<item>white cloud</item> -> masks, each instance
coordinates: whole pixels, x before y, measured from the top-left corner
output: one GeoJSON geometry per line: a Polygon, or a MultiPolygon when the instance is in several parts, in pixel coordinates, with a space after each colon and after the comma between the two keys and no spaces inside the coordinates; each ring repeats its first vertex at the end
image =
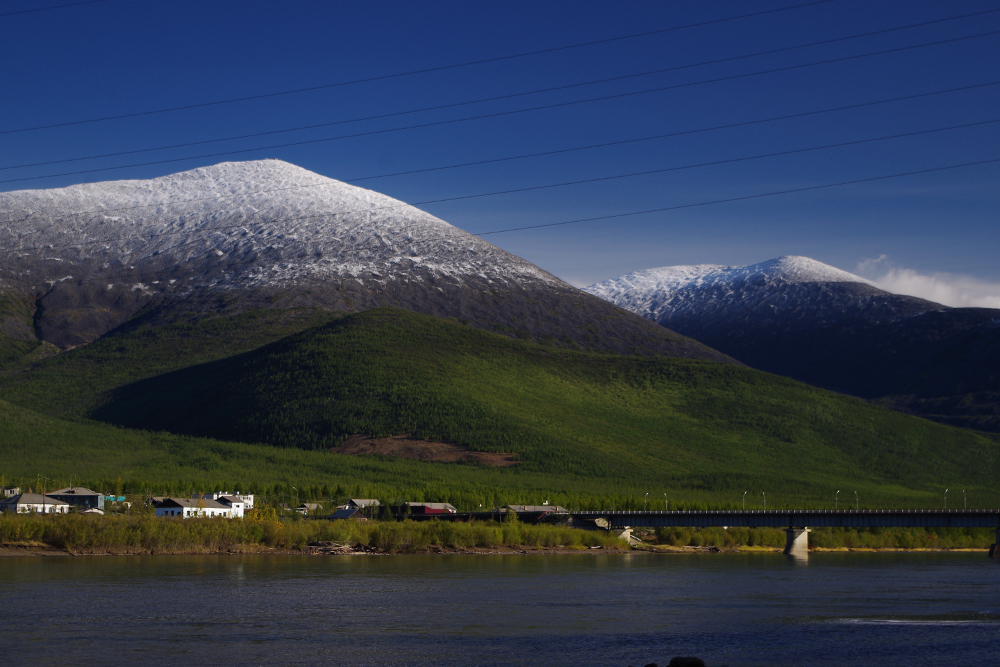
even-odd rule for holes
{"type": "Polygon", "coordinates": [[[953,307],[971,307],[1000,308],[1000,284],[986,282],[972,277],[942,272],[923,273],[910,269],[894,267],[886,254],[877,258],[865,260],[858,264],[857,273],[871,280],[877,287],[890,292],[918,297],[953,307]]]}

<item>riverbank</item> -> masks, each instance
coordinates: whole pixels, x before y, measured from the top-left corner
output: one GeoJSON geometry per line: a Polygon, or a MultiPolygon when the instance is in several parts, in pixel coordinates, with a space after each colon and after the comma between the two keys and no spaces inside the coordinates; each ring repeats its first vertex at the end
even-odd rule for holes
{"type": "MultiPolygon", "coordinates": [[[[612,532],[543,524],[535,525],[509,520],[501,522],[302,520],[155,517],[147,514],[124,516],[68,515],[0,515],[0,553],[35,555],[76,554],[245,554],[262,553],[291,554],[314,553],[320,554],[547,553],[576,553],[596,549],[627,552],[630,548],[612,532]]],[[[995,538],[992,529],[877,529],[862,531],[847,529],[818,529],[809,534],[812,551],[917,551],[988,550],[995,538]]],[[[642,533],[638,550],[669,553],[781,551],[786,543],[784,531],[777,529],[669,529],[642,533]]]]}
{"type": "Polygon", "coordinates": [[[0,543],[8,550],[54,550],[75,554],[309,553],[313,551],[383,553],[387,554],[460,552],[481,549],[506,551],[549,550],[582,551],[594,548],[621,550],[628,547],[612,533],[559,526],[523,524],[517,521],[492,522],[402,521],[353,521],[198,518],[181,519],[143,515],[121,516],[88,516],[72,515],[0,515],[0,543]]]}
{"type": "Polygon", "coordinates": [[[234,545],[225,549],[173,549],[144,551],[132,548],[110,548],[95,550],[73,550],[58,548],[39,542],[0,543],[0,558],[34,556],[42,557],[67,556],[142,556],[221,555],[314,555],[318,556],[445,555],[559,555],[595,553],[608,554],[623,554],[632,550],[623,544],[619,547],[538,547],[517,545],[509,546],[463,548],[451,546],[434,546],[418,551],[392,552],[362,547],[358,545],[325,547],[308,545],[300,549],[283,549],[251,544],[234,545]]]}
{"type": "MultiPolygon", "coordinates": [[[[783,553],[783,547],[746,546],[727,547],[723,548],[717,547],[657,545],[641,545],[632,547],[631,551],[665,554],[685,554],[702,553],[706,554],[747,553],[783,553]]],[[[949,548],[911,548],[889,547],[809,547],[809,553],[941,553],[964,552],[988,552],[988,548],[967,547],[949,548]]]]}

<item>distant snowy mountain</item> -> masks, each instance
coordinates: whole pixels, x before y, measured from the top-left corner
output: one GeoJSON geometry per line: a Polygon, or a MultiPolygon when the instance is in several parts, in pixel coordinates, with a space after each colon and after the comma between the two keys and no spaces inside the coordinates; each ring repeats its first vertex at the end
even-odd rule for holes
{"type": "MultiPolygon", "coordinates": [[[[53,189],[0,193],[0,296],[31,312],[31,322],[9,315],[0,324],[0,334],[40,337],[61,347],[90,342],[139,313],[224,312],[265,307],[317,306],[349,312],[390,304],[434,315],[460,317],[475,325],[539,339],[548,337],[594,348],[627,350],[650,334],[645,323],[571,287],[537,267],[427,213],[384,195],[336,181],[276,159],[219,164],[150,180],[111,181],[53,189]],[[621,332],[609,323],[599,341],[584,326],[602,318],[619,322],[621,332]]],[[[721,356],[679,336],[657,332],[657,340],[643,350],[696,356],[721,356]]]]}
{"type": "Polygon", "coordinates": [[[995,326],[1000,311],[987,309],[955,309],[914,297],[893,294],[877,288],[865,279],[805,257],[787,256],[747,266],[702,265],[665,267],[638,271],[588,287],[583,290],[713,347],[749,365],[831,389],[872,399],[878,398],[895,407],[961,425],[1000,431],[1000,330],[995,326]]]}
{"type": "Polygon", "coordinates": [[[725,320],[728,326],[749,319],[750,323],[759,324],[762,318],[780,327],[801,319],[807,324],[857,317],[864,311],[865,317],[883,320],[909,316],[945,306],[914,298],[892,295],[876,288],[867,280],[806,257],[787,256],[747,266],[702,265],[665,267],[638,271],[584,288],[588,292],[666,326],[677,319],[690,327],[711,328],[715,322],[725,320]],[[772,318],[781,315],[781,324],[772,318]]]}

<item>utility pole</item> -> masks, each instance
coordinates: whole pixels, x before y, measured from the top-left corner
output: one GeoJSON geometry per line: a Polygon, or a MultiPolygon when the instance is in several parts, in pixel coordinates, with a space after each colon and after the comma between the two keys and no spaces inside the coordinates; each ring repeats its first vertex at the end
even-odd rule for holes
{"type": "Polygon", "coordinates": [[[963,488],[962,492],[963,494],[963,509],[967,511],[967,503],[966,492],[963,488]]]}
{"type": "Polygon", "coordinates": [[[835,495],[835,512],[839,507],[838,502],[839,504],[839,496],[840,490],[837,490],[836,494],[835,495]]]}
{"type": "Polygon", "coordinates": [[[762,492],[763,500],[763,508],[766,512],[766,493],[764,492],[762,492]]]}
{"type": "Polygon", "coordinates": [[[944,508],[946,511],[947,507],[947,494],[949,489],[945,489],[944,494],[944,508]]]}
{"type": "Polygon", "coordinates": [[[44,492],[45,488],[44,486],[44,482],[49,480],[49,478],[41,476],[39,473],[36,477],[36,488],[40,488],[42,490],[41,497],[42,495],[43,514],[47,514],[47,508],[45,500],[46,497],[44,492]]]}
{"type": "Polygon", "coordinates": [[[855,489],[856,503],[856,510],[859,510],[859,502],[858,493],[855,489]]]}
{"type": "Polygon", "coordinates": [[[646,509],[646,504],[649,493],[647,491],[644,497],[644,505],[643,510],[645,513],[646,509]]]}
{"type": "Polygon", "coordinates": [[[744,491],[742,499],[742,503],[743,511],[747,510],[746,509],[745,504],[746,493],[747,495],[748,491],[744,491]]]}
{"type": "Polygon", "coordinates": [[[667,495],[668,494],[664,493],[665,505],[665,511],[669,511],[668,506],[668,500],[667,495]]]}

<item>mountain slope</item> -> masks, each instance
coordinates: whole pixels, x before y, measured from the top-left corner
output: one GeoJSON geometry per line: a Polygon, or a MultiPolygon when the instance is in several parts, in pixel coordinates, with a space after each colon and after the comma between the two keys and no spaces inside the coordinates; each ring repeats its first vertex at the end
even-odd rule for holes
{"type": "Polygon", "coordinates": [[[313,449],[332,448],[350,434],[384,435],[402,433],[463,445],[475,450],[517,453],[520,472],[576,476],[581,479],[620,479],[629,484],[722,490],[766,485],[787,494],[807,495],[817,488],[859,482],[884,487],[887,494],[935,486],[943,469],[974,484],[985,484],[998,471],[1000,442],[869,405],[861,401],[735,365],[696,361],[570,352],[517,341],[452,322],[393,309],[380,309],[331,321],[247,353],[126,385],[105,394],[107,401],[89,414],[94,418],[131,427],[313,449]]]}
{"type": "Polygon", "coordinates": [[[719,354],[695,342],[648,325],[645,321],[573,288],[531,264],[418,209],[378,193],[341,183],[278,160],[220,164],[150,180],[95,183],[56,189],[0,193],[0,297],[27,304],[30,317],[7,324],[0,318],[1,352],[43,340],[62,348],[88,343],[139,315],[154,323],[173,322],[193,314],[231,314],[255,309],[313,306],[350,313],[388,304],[424,313],[467,319],[475,326],[570,347],[723,359],[719,354]]]}
{"type": "Polygon", "coordinates": [[[916,298],[884,292],[861,278],[807,258],[785,257],[745,267],[703,266],[666,267],[637,272],[585,288],[589,292],[722,351],[751,366],[820,386],[883,402],[887,405],[957,425],[1000,431],[1000,310],[949,307],[916,298]]]}

